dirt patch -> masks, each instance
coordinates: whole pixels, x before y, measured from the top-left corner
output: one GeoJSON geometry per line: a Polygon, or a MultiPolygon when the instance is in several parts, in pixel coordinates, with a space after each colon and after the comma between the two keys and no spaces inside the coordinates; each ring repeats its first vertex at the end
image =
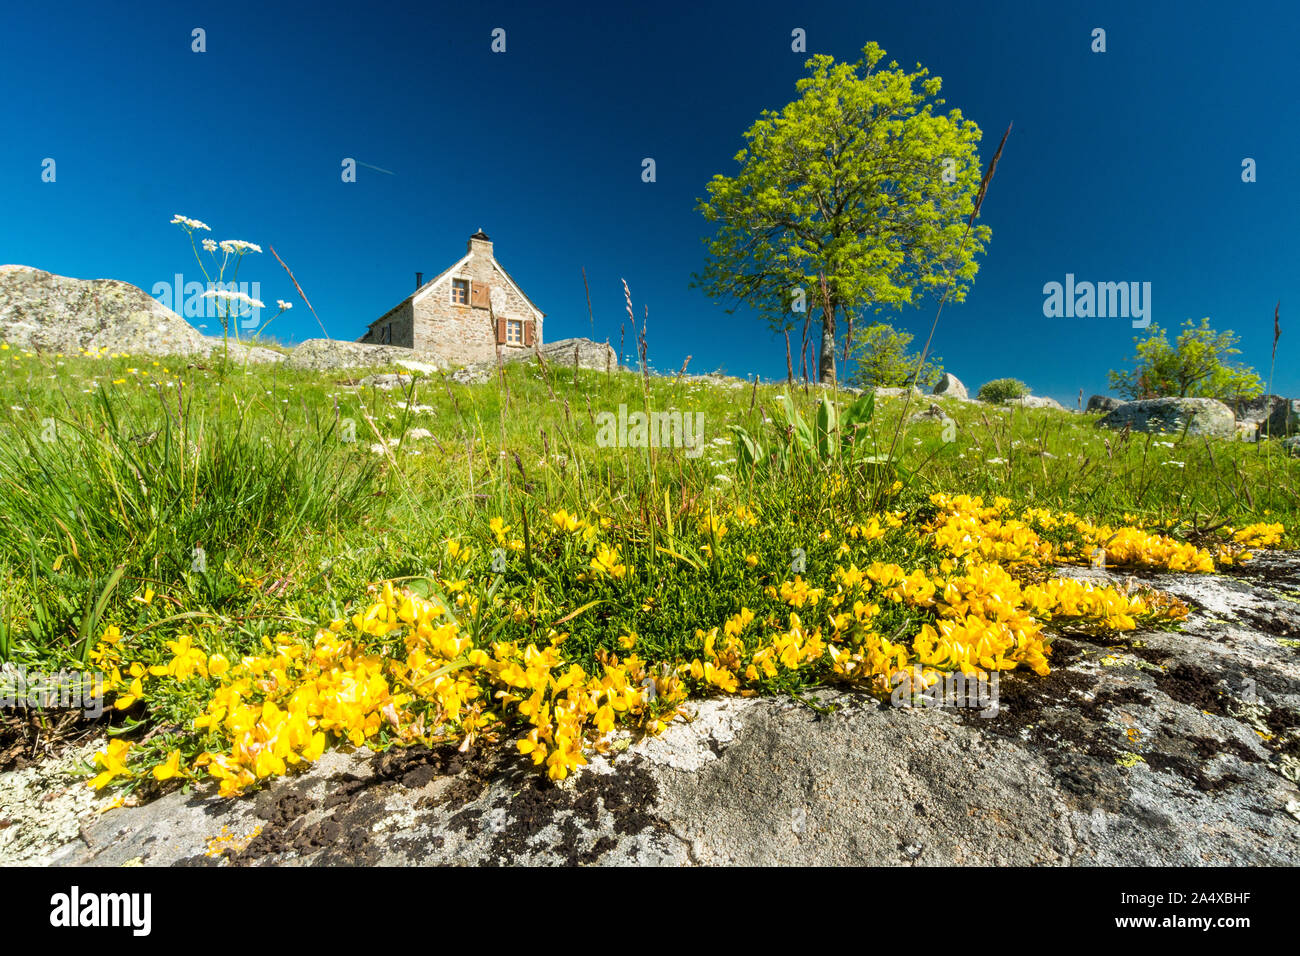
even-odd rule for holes
{"type": "Polygon", "coordinates": [[[1166,672],[1154,675],[1157,687],[1173,700],[1217,716],[1228,716],[1226,694],[1217,688],[1218,679],[1209,672],[1193,664],[1181,663],[1169,668],[1166,672]]]}
{"type": "Polygon", "coordinates": [[[574,788],[562,788],[539,776],[529,776],[516,794],[494,801],[493,809],[504,813],[503,823],[496,825],[497,813],[486,823],[481,812],[458,814],[457,825],[473,834],[485,824],[495,831],[489,850],[489,864],[507,865],[525,858],[537,849],[533,841],[552,825],[558,829],[560,840],[550,842],[551,848],[559,848],[565,865],[591,864],[618,845],[608,830],[620,835],[636,835],[646,830],[666,827],[654,811],[659,789],[651,774],[637,761],[619,767],[613,774],[585,773],[574,788]]]}
{"type": "Polygon", "coordinates": [[[1120,750],[1105,743],[1096,725],[1104,719],[1103,703],[1089,698],[1097,678],[1070,669],[1070,665],[1083,657],[1083,649],[1072,641],[1058,637],[1052,643],[1051,674],[1041,678],[1034,675],[1003,675],[999,684],[999,714],[988,719],[969,709],[958,711],[963,721],[986,731],[1021,742],[1030,741],[1054,753],[1068,750],[1086,754],[1107,762],[1113,762],[1120,750]]]}
{"type": "Polygon", "coordinates": [[[1186,739],[1194,750],[1198,758],[1202,760],[1208,760],[1222,753],[1227,753],[1231,754],[1244,762],[1253,763],[1261,762],[1261,758],[1252,751],[1244,744],[1236,740],[1222,741],[1200,736],[1191,736],[1186,739]]]}
{"type": "Polygon", "coordinates": [[[284,793],[275,797],[268,791],[264,791],[257,796],[255,814],[260,818],[267,821],[272,827],[285,827],[318,807],[317,802],[305,795],[295,792],[284,793]]]}
{"type": "Polygon", "coordinates": [[[1294,638],[1300,635],[1300,627],[1292,611],[1289,615],[1278,610],[1264,611],[1257,611],[1247,608],[1238,608],[1235,613],[1236,619],[1250,625],[1256,630],[1275,638],[1294,638]]]}
{"type": "Polygon", "coordinates": [[[0,711],[0,772],[21,770],[38,763],[52,756],[59,756],[67,748],[79,746],[88,738],[108,726],[110,713],[97,718],[86,717],[80,711],[0,711]]]}
{"type": "Polygon", "coordinates": [[[420,789],[440,778],[454,776],[458,779],[440,799],[421,801],[418,806],[463,804],[482,793],[499,761],[475,746],[462,752],[450,744],[432,748],[415,748],[378,753],[371,761],[371,775],[341,774],[331,779],[332,790],[319,801],[293,789],[286,792],[265,791],[258,796],[255,814],[266,822],[261,832],[242,849],[225,854],[225,860],[233,865],[251,865],[271,857],[320,855],[312,861],[319,865],[365,865],[375,863],[382,853],[372,840],[372,827],[385,814],[386,796],[398,788],[420,789]],[[311,819],[319,811],[325,811],[323,818],[311,819]]]}
{"type": "Polygon", "coordinates": [[[1217,778],[1212,778],[1204,771],[1204,765],[1183,757],[1157,752],[1144,754],[1145,763],[1153,770],[1174,773],[1188,780],[1198,790],[1209,793],[1224,789],[1232,785],[1243,782],[1241,777],[1234,773],[1228,772],[1217,778]]]}

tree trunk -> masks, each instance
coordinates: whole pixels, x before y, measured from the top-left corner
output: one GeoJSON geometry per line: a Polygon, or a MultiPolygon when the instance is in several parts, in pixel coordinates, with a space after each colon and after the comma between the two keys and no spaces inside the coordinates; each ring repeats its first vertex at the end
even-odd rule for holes
{"type": "Polygon", "coordinates": [[[818,367],[818,380],[824,384],[836,385],[835,350],[835,340],[836,328],[835,321],[836,305],[824,272],[823,273],[818,276],[823,309],[822,334],[818,367]]]}
{"type": "Polygon", "coordinates": [[[801,375],[805,384],[805,391],[809,379],[808,372],[808,356],[809,334],[811,319],[811,313],[805,313],[805,320],[804,324],[801,348],[801,360],[800,367],[801,375]]]}
{"type": "Polygon", "coordinates": [[[835,307],[833,303],[827,303],[823,309],[822,332],[819,366],[819,380],[825,384],[835,384],[836,380],[835,341],[836,334],[835,313],[835,307]]]}
{"type": "Polygon", "coordinates": [[[785,336],[787,365],[788,383],[793,389],[794,381],[791,348],[789,329],[785,329],[785,336]]]}

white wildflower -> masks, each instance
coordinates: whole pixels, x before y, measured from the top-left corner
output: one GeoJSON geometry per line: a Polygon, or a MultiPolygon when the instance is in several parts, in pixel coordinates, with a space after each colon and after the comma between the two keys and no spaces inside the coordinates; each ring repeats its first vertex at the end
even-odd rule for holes
{"type": "Polygon", "coordinates": [[[208,290],[202,294],[202,298],[215,298],[230,301],[236,301],[250,306],[254,308],[261,309],[265,307],[261,301],[254,299],[242,292],[236,291],[214,290],[208,290]]]}
{"type": "Polygon", "coordinates": [[[172,224],[183,224],[188,230],[199,229],[207,231],[211,231],[210,227],[203,222],[180,215],[177,213],[171,221],[172,224]]]}
{"type": "Polygon", "coordinates": [[[253,243],[240,240],[224,240],[219,243],[221,250],[228,254],[235,252],[242,254],[249,251],[260,253],[262,252],[261,247],[253,243]]]}
{"type": "Polygon", "coordinates": [[[293,307],[291,303],[284,300],[277,300],[277,308],[283,311],[288,311],[293,307]]]}

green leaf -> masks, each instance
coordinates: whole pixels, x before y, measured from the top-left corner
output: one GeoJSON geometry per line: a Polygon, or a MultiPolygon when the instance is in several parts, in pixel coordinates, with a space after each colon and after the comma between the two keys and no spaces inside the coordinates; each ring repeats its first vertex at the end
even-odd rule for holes
{"type": "Polygon", "coordinates": [[[816,439],[818,456],[823,461],[828,461],[839,454],[839,436],[835,406],[823,395],[818,410],[816,426],[816,439]]]}

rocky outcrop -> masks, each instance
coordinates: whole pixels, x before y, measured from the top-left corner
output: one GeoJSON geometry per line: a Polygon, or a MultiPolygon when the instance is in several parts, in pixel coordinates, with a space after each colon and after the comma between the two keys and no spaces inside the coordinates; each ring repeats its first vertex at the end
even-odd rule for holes
{"type": "Polygon", "coordinates": [[[1112,411],[1126,403],[1121,399],[1100,395],[1094,395],[1089,398],[1086,408],[1087,413],[1104,413],[1112,411]]]}
{"type": "Polygon", "coordinates": [[[1295,434],[1300,428],[1300,400],[1280,399],[1272,405],[1269,415],[1261,421],[1259,427],[1259,435],[1266,437],[1280,438],[1295,434]]]}
{"type": "MultiPolygon", "coordinates": [[[[184,319],[139,288],[122,281],[105,279],[83,280],[58,275],[25,266],[0,265],[0,341],[35,351],[75,355],[82,351],[152,355],[203,355],[227,348],[222,339],[206,336],[184,319]]],[[[284,360],[283,354],[274,350],[237,344],[232,338],[228,344],[231,357],[240,361],[275,362],[284,360]]]]}
{"type": "Polygon", "coordinates": [[[1057,401],[1049,397],[1027,395],[1011,400],[1006,404],[1017,405],[1028,408],[1048,408],[1058,410],[1065,410],[1063,406],[1057,401]]]}
{"type": "Polygon", "coordinates": [[[953,419],[937,404],[931,403],[927,409],[915,413],[909,416],[908,423],[938,422],[945,425],[954,424],[953,419]]]}
{"type": "Polygon", "coordinates": [[[1284,403],[1286,399],[1276,395],[1267,395],[1249,399],[1238,399],[1227,403],[1239,422],[1261,422],[1269,418],[1276,407],[1284,403]]]}
{"type": "Polygon", "coordinates": [[[365,388],[373,387],[382,390],[405,389],[409,387],[413,380],[413,375],[398,373],[386,373],[366,376],[358,383],[360,387],[365,388]]]}
{"type": "Polygon", "coordinates": [[[932,394],[956,398],[964,400],[969,399],[968,391],[960,379],[950,373],[945,373],[932,390],[932,394]]]}
{"type": "MultiPolygon", "coordinates": [[[[203,787],[137,807],[100,812],[58,794],[34,792],[40,773],[6,796],[9,826],[0,833],[0,862],[42,865],[291,864],[727,864],[1289,866],[1300,865],[1300,604],[1300,553],[1264,553],[1235,575],[1141,574],[1143,581],[1178,596],[1194,608],[1182,630],[1093,636],[1061,632],[1052,642],[1051,675],[1002,674],[995,708],[899,707],[858,694],[823,691],[804,704],[785,698],[717,698],[690,704],[692,721],[676,721],[660,738],[625,738],[559,786],[546,781],[510,746],[329,753],[305,774],[279,779],[254,797],[224,802],[203,787]]],[[[1072,576],[1118,581],[1128,575],[1076,568],[1072,576]]]]}
{"type": "Polygon", "coordinates": [[[417,370],[437,369],[441,363],[438,358],[430,353],[401,346],[367,344],[329,339],[310,339],[296,345],[286,362],[286,367],[320,370],[377,367],[395,364],[407,366],[415,364],[417,370]]]}
{"type": "Polygon", "coordinates": [[[1154,432],[1180,432],[1186,427],[1188,434],[1233,439],[1236,433],[1235,419],[1231,409],[1223,403],[1210,398],[1158,398],[1127,402],[1109,413],[1096,424],[1100,426],[1117,429],[1128,428],[1133,431],[1154,432]]]}
{"type": "MultiPolygon", "coordinates": [[[[538,349],[548,365],[571,368],[575,367],[608,372],[618,369],[617,357],[613,348],[606,343],[598,343],[585,338],[571,338],[545,344],[538,349]]],[[[489,381],[495,372],[498,364],[494,361],[474,363],[456,371],[451,376],[452,380],[462,384],[477,384],[489,381]]],[[[502,361],[506,363],[535,359],[534,351],[512,350],[503,350],[502,361]]]]}

